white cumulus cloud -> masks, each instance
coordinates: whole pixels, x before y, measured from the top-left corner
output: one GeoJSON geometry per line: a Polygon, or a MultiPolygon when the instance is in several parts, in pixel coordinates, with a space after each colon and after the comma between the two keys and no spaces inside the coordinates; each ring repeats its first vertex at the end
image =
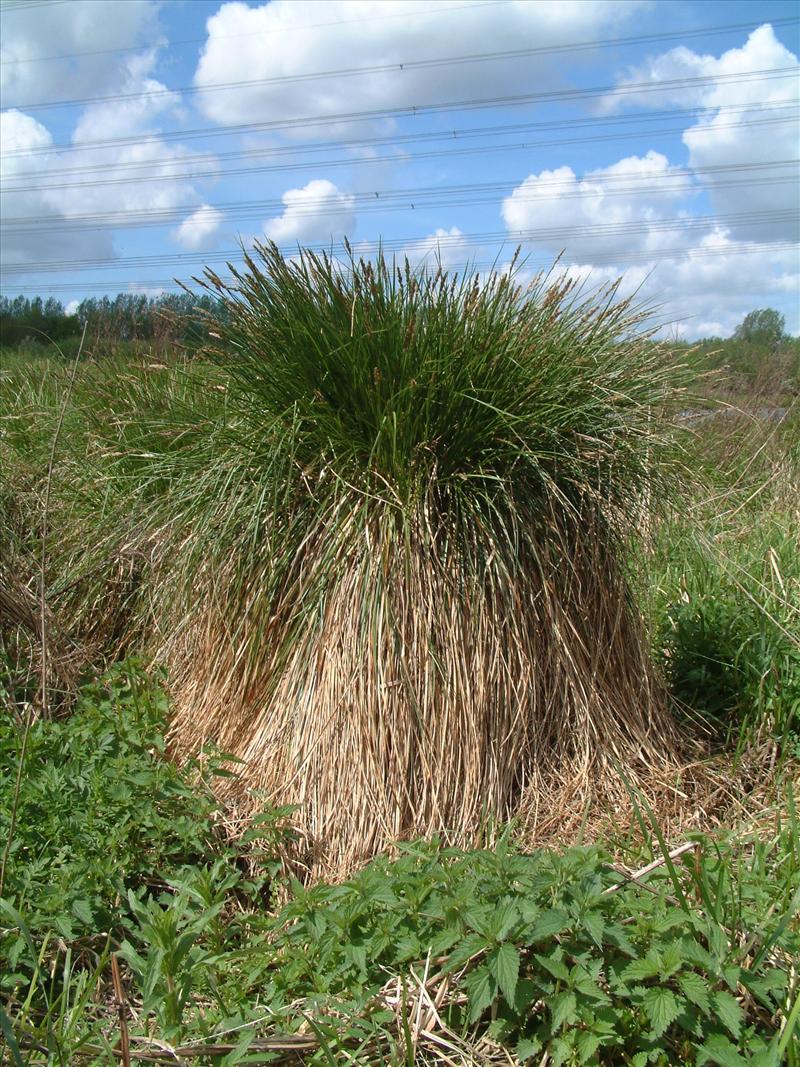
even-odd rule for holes
{"type": "Polygon", "coordinates": [[[287,190],[282,197],[285,208],[281,215],[268,220],[264,225],[264,235],[279,244],[294,243],[300,244],[315,243],[336,240],[353,233],[356,224],[355,199],[352,195],[341,192],[334,183],[326,179],[314,179],[302,188],[287,190]]]}
{"type": "MultiPolygon", "coordinates": [[[[456,100],[474,95],[476,76],[480,78],[481,96],[519,91],[520,82],[559,76],[559,60],[546,56],[507,57],[480,63],[420,66],[413,64],[453,56],[517,49],[527,40],[543,46],[600,36],[631,20],[641,6],[640,0],[562,0],[558,4],[510,0],[499,10],[493,5],[451,0],[439,0],[434,4],[412,0],[273,0],[256,7],[240,2],[225,3],[207,22],[207,38],[195,75],[195,85],[204,89],[197,101],[209,119],[224,125],[278,118],[333,115],[456,100]],[[334,72],[367,67],[373,71],[353,75],[334,72]],[[303,80],[302,75],[328,73],[333,75],[303,80]],[[224,83],[236,83],[234,88],[213,90],[224,83]]],[[[310,128],[307,137],[340,136],[345,123],[310,128]]],[[[292,133],[303,137],[302,127],[292,133]]]]}
{"type": "Polygon", "coordinates": [[[116,91],[120,80],[120,53],[115,50],[138,48],[159,38],[158,4],[152,0],[70,0],[70,3],[50,5],[43,12],[33,5],[14,10],[4,4],[3,38],[0,47],[0,89],[7,107],[24,107],[55,99],[88,97],[116,91]],[[53,59],[54,56],[69,56],[64,59],[53,59]]]}
{"type": "MultiPolygon", "coordinates": [[[[797,212],[797,171],[795,165],[780,165],[782,161],[796,159],[799,129],[796,107],[800,102],[800,65],[797,57],[776,38],[773,28],[766,23],[752,32],[742,47],[727,50],[718,57],[697,54],[685,47],[675,48],[629,72],[617,92],[606,97],[604,110],[618,110],[623,107],[665,107],[689,102],[705,109],[699,120],[685,131],[682,138],[689,151],[689,162],[708,189],[714,209],[720,213],[797,212]],[[690,77],[705,77],[710,81],[690,90],[667,87],[648,93],[626,94],[625,85],[645,81],[657,86],[666,81],[690,77]],[[764,78],[760,72],[786,69],[786,74],[764,78]],[[757,163],[758,169],[736,169],[757,163]]],[[[796,218],[743,219],[731,232],[744,241],[780,241],[800,239],[800,224],[796,218]]]]}
{"type": "Polygon", "coordinates": [[[627,157],[608,167],[589,171],[580,179],[568,165],[531,175],[502,202],[501,212],[511,237],[519,231],[534,231],[524,239],[552,252],[564,251],[569,259],[579,262],[596,257],[607,257],[664,248],[681,241],[677,231],[666,227],[676,212],[676,202],[691,193],[692,183],[685,171],[671,166],[664,155],[651,150],[643,157],[627,157]]]}
{"type": "Polygon", "coordinates": [[[224,213],[219,209],[204,203],[202,206],[185,219],[175,233],[175,241],[187,250],[199,250],[208,247],[218,230],[224,217],[224,213]]]}

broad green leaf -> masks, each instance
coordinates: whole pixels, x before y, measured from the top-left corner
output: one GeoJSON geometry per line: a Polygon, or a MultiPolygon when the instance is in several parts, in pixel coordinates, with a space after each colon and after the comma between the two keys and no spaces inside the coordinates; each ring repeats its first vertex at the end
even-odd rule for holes
{"type": "Polygon", "coordinates": [[[529,930],[525,932],[525,944],[533,944],[545,940],[549,940],[566,929],[569,925],[570,921],[566,912],[560,909],[551,909],[540,914],[529,930]]]}
{"type": "Polygon", "coordinates": [[[679,942],[671,942],[662,952],[662,961],[660,975],[662,981],[667,981],[680,967],[683,961],[683,956],[679,942]]]}
{"type": "Polygon", "coordinates": [[[473,1022],[477,1020],[494,1000],[497,988],[497,984],[486,965],[482,965],[467,976],[464,983],[469,1000],[469,1021],[473,1022]]]}
{"type": "Polygon", "coordinates": [[[556,1033],[564,1024],[575,1022],[577,1018],[577,1003],[575,994],[571,991],[565,991],[554,997],[551,1006],[551,1032],[556,1033]]]}
{"type": "Polygon", "coordinates": [[[482,935],[487,939],[494,939],[493,910],[488,907],[482,906],[472,906],[464,912],[463,918],[468,927],[474,931],[482,935]]]}
{"type": "Polygon", "coordinates": [[[653,927],[654,932],[659,933],[665,933],[675,927],[684,928],[687,922],[687,916],[685,910],[675,907],[671,907],[661,916],[654,922],[653,927]]]}
{"type": "Polygon", "coordinates": [[[598,947],[602,947],[602,942],[605,925],[602,915],[596,911],[586,911],[582,917],[581,922],[584,928],[587,932],[592,940],[598,947]]]}
{"type": "Polygon", "coordinates": [[[77,899],[72,902],[72,910],[73,914],[78,920],[86,925],[92,924],[93,920],[93,915],[91,907],[88,901],[84,899],[77,899]]]}
{"type": "Polygon", "coordinates": [[[599,1002],[609,1003],[609,999],[607,994],[592,977],[590,973],[583,968],[576,965],[571,971],[569,975],[569,979],[571,987],[585,996],[590,997],[599,1002]]]}
{"type": "Polygon", "coordinates": [[[518,1043],[515,1050],[517,1058],[523,1063],[527,1060],[538,1054],[542,1048],[542,1044],[540,1040],[536,1038],[523,1038],[518,1043]]]}
{"type": "Polygon", "coordinates": [[[769,1046],[758,1050],[752,1054],[750,1062],[750,1067],[780,1067],[781,1063],[781,1054],[779,1050],[778,1042],[780,1035],[775,1035],[769,1046]]]}
{"type": "Polygon", "coordinates": [[[692,971],[678,977],[678,983],[687,1000],[694,1004],[708,1017],[711,1010],[708,983],[699,975],[692,971]]]}
{"type": "Polygon", "coordinates": [[[570,976],[569,969],[561,958],[554,958],[554,956],[548,956],[536,954],[534,958],[551,974],[557,979],[564,981],[568,981],[570,976]]]}
{"type": "Polygon", "coordinates": [[[552,1063],[556,1067],[560,1067],[570,1059],[574,1050],[574,1046],[568,1035],[562,1037],[558,1037],[553,1040],[548,1049],[552,1063]]]}
{"type": "Polygon", "coordinates": [[[447,970],[452,971],[457,969],[465,963],[473,956],[479,953],[487,948],[487,942],[485,936],[475,933],[469,935],[460,942],[451,953],[447,965],[447,970]]]}
{"type": "Polygon", "coordinates": [[[491,953],[488,959],[488,964],[506,1000],[511,1007],[514,1003],[514,996],[518,978],[520,965],[520,957],[517,948],[509,943],[504,943],[491,953]]]}
{"type": "Polygon", "coordinates": [[[714,923],[709,923],[708,935],[709,947],[718,964],[722,964],[730,952],[730,948],[727,935],[721,927],[714,923]]]}
{"type": "Polygon", "coordinates": [[[680,1002],[673,992],[663,987],[647,989],[643,999],[643,1003],[651,1022],[653,1032],[656,1037],[660,1037],[681,1012],[681,1006],[680,1002]]]}
{"type": "Polygon", "coordinates": [[[712,1001],[719,1019],[735,1038],[739,1037],[744,1014],[739,1004],[732,994],[725,990],[721,990],[712,994],[712,1001]]]}
{"type": "Polygon", "coordinates": [[[649,978],[658,976],[661,968],[661,959],[658,953],[651,951],[643,958],[635,960],[626,966],[621,975],[622,979],[627,982],[643,980],[649,978]]]}
{"type": "Polygon", "coordinates": [[[596,1034],[589,1031],[581,1031],[576,1038],[576,1047],[579,1054],[581,1063],[588,1063],[594,1056],[601,1043],[601,1037],[596,1034]]]}
{"type": "Polygon", "coordinates": [[[708,1063],[716,1064],[720,1067],[747,1067],[747,1060],[741,1056],[729,1039],[721,1035],[712,1035],[697,1051],[697,1061],[698,1067],[708,1063]]]}
{"type": "Polygon", "coordinates": [[[788,974],[776,968],[771,968],[760,974],[752,974],[748,971],[744,971],[742,975],[742,982],[751,993],[766,1007],[772,1012],[779,1005],[779,995],[785,992],[788,982],[788,974]]]}
{"type": "Polygon", "coordinates": [[[533,1003],[539,1000],[539,994],[541,989],[540,985],[526,978],[522,978],[517,982],[513,1007],[515,1012],[519,1015],[528,1018],[531,1014],[531,1010],[533,1003]]]}

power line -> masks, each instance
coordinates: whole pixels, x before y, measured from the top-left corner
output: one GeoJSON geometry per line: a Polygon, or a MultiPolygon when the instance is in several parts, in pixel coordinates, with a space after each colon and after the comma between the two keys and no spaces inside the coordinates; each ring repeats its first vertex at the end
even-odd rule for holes
{"type": "MultiPolygon", "coordinates": [[[[146,135],[127,136],[69,143],[60,143],[24,149],[9,149],[2,154],[6,157],[49,155],[56,151],[67,150],[74,152],[114,146],[140,146],[156,141],[186,140],[202,137],[231,136],[242,133],[271,132],[289,129],[294,133],[302,129],[389,118],[418,117],[463,110],[468,111],[504,106],[513,107],[541,101],[551,102],[580,100],[603,96],[613,92],[620,96],[716,83],[722,78],[744,81],[759,81],[785,77],[797,71],[795,66],[750,72],[735,72],[728,75],[711,75],[657,82],[630,83],[622,87],[613,85],[461,100],[448,103],[434,103],[311,116],[246,123],[223,127],[203,127],[146,135]]],[[[710,108],[694,106],[683,109],[688,113],[707,112],[710,108]]]]}
{"type": "MultiPolygon", "coordinates": [[[[474,11],[483,7],[507,6],[512,0],[477,0],[473,3],[454,4],[450,7],[441,6],[433,7],[429,5],[421,7],[419,11],[405,11],[390,15],[372,15],[365,18],[342,18],[327,22],[303,22],[303,30],[315,30],[330,26],[352,26],[362,22],[383,22],[393,18],[426,17],[437,15],[447,15],[454,11],[474,11]]],[[[24,63],[45,63],[54,60],[73,60],[94,55],[112,55],[121,52],[139,52],[146,48],[158,48],[161,44],[158,40],[129,48],[99,48],[95,51],[79,52],[64,52],[59,55],[33,55],[20,60],[0,60],[0,66],[8,66],[24,63]]],[[[184,37],[175,41],[164,42],[172,48],[178,48],[184,45],[202,45],[210,38],[206,37],[184,37]]],[[[255,37],[266,36],[262,33],[222,33],[214,36],[214,41],[232,41],[240,37],[255,37]]],[[[298,28],[294,26],[277,26],[268,30],[270,36],[280,33],[298,33],[298,28]]],[[[753,22],[745,22],[733,29],[746,29],[759,24],[753,22]]],[[[772,19],[773,24],[777,26],[781,19],[772,19]]]]}
{"type": "MultiPolygon", "coordinates": [[[[192,181],[205,177],[217,177],[220,171],[216,168],[210,170],[175,172],[142,175],[135,178],[122,177],[58,183],[37,184],[36,189],[42,191],[76,188],[93,188],[129,184],[133,179],[137,182],[192,181]]],[[[225,172],[226,176],[242,174],[296,171],[318,166],[332,167],[368,165],[386,162],[388,157],[374,157],[347,158],[332,160],[307,160],[302,162],[253,167],[231,168],[225,172]]],[[[536,143],[523,142],[480,146],[472,148],[456,148],[410,154],[404,157],[404,161],[481,154],[500,151],[523,150],[542,146],[536,143]]],[[[29,185],[3,187],[3,193],[27,193],[31,191],[29,185]]],[[[559,139],[553,144],[564,144],[569,143],[566,139],[559,139]]],[[[746,81],[762,80],[747,76],[746,81]]]]}
{"type": "Polygon", "coordinates": [[[28,2],[11,5],[7,3],[0,6],[0,14],[4,14],[53,6],[61,6],[70,0],[28,0],[28,2]]]}
{"type": "MultiPolygon", "coordinates": [[[[86,232],[109,228],[126,229],[156,228],[175,224],[192,216],[198,208],[192,207],[174,211],[150,220],[121,222],[110,221],[95,225],[83,223],[66,223],[62,225],[47,225],[4,229],[4,237],[75,231],[86,232]]],[[[261,208],[235,203],[225,213],[225,222],[262,222],[265,214],[275,209],[269,205],[261,208]]],[[[496,197],[488,194],[428,201],[418,204],[420,210],[444,206],[450,208],[495,202],[496,197]]],[[[760,187],[794,183],[794,177],[758,177],[748,179],[715,183],[715,189],[747,188],[756,185],[760,187]]],[[[405,203],[358,204],[358,214],[415,210],[417,206],[405,203]]],[[[596,194],[579,191],[552,192],[534,197],[517,197],[516,202],[545,201],[555,199],[583,199],[596,194]]],[[[602,198],[649,196],[653,193],[652,185],[605,190],[602,198]]],[[[299,213],[302,218],[321,214],[343,215],[344,211],[311,210],[299,213]]],[[[682,183],[659,188],[659,193],[679,193],[686,190],[682,183]]]]}
{"type": "MultiPolygon", "coordinates": [[[[299,74],[279,75],[255,79],[247,79],[201,85],[191,85],[170,89],[150,90],[130,93],[11,105],[21,110],[29,111],[105,103],[168,97],[177,93],[188,95],[274,85],[292,84],[301,82],[390,73],[400,73],[443,66],[448,67],[470,64],[594,49],[599,46],[606,47],[618,46],[622,43],[637,43],[642,40],[658,39],[663,35],[642,35],[637,37],[606,39],[602,41],[585,41],[574,44],[529,47],[430,59],[409,60],[368,66],[343,68],[299,74]]],[[[798,23],[798,18],[788,18],[774,23],[798,23]]]]}
{"type": "MultiPolygon", "coordinates": [[[[504,124],[490,126],[348,139],[334,142],[326,141],[300,145],[281,145],[191,156],[192,163],[218,163],[223,160],[297,155],[315,151],[334,151],[346,148],[387,146],[393,148],[405,144],[439,140],[452,141],[545,129],[628,125],[640,123],[653,124],[667,117],[685,116],[685,112],[673,110],[651,112],[646,116],[636,115],[579,118],[504,124]]],[[[717,109],[717,113],[749,114],[755,112],[769,116],[736,123],[719,123],[715,120],[713,126],[696,126],[693,130],[722,129],[796,121],[800,114],[797,103],[775,104],[766,101],[737,105],[723,105],[717,109]]],[[[115,172],[145,169],[175,163],[175,157],[163,157],[110,163],[103,160],[77,167],[53,168],[46,171],[46,179],[77,174],[91,174],[99,170],[107,170],[111,164],[115,172]]],[[[621,134],[597,134],[585,137],[532,143],[530,147],[580,143],[631,137],[684,132],[685,125],[680,128],[628,131],[621,134]]],[[[24,178],[36,179],[42,176],[42,171],[17,171],[12,176],[16,180],[24,178]]],[[[308,166],[324,164],[323,160],[304,163],[308,166]]],[[[695,109],[704,114],[708,109],[695,109]]]]}
{"type": "MultiPolygon", "coordinates": [[[[347,206],[338,209],[328,203],[293,211],[293,218],[358,212],[459,206],[485,202],[522,185],[527,177],[462,185],[408,187],[404,189],[372,190],[347,194],[347,206]]],[[[2,224],[4,236],[112,227],[147,225],[162,226],[190,218],[198,209],[196,205],[184,208],[77,215],[54,224],[35,216],[25,216],[2,224]]],[[[649,176],[645,185],[627,184],[644,180],[639,172],[618,172],[603,176],[603,197],[652,195],[654,183],[660,192],[695,192],[698,188],[686,189],[686,179],[698,176],[692,168],[674,168],[665,173],[649,176]]],[[[795,175],[764,175],[763,171],[796,166],[800,158],[735,164],[722,164],[704,168],[698,175],[725,178],[729,174],[752,173],[747,180],[715,181],[715,188],[795,183],[795,175]]],[[[591,179],[538,179],[535,197],[515,196],[515,202],[545,199],[580,199],[597,196],[591,179]]],[[[282,199],[273,198],[262,200],[225,202],[204,206],[223,213],[228,221],[244,212],[246,217],[262,217],[266,212],[283,210],[286,206],[282,199]]]]}
{"type": "MultiPolygon", "coordinates": [[[[626,253],[596,254],[592,266],[598,266],[605,262],[612,265],[625,264],[647,263],[678,258],[688,254],[691,260],[720,256],[749,255],[798,249],[798,242],[751,243],[742,248],[685,246],[666,249],[626,253]]],[[[48,283],[15,287],[12,291],[19,294],[32,293],[109,292],[108,282],[80,282],[48,283]]],[[[127,282],[128,292],[160,290],[176,290],[180,288],[173,278],[165,279],[151,279],[127,282]]],[[[414,244],[430,243],[430,238],[417,238],[406,242],[403,246],[413,250],[414,244]]],[[[477,261],[466,261],[463,267],[470,270],[482,269],[477,261]]],[[[553,256],[549,255],[540,261],[547,265],[553,264],[553,256]]],[[[484,266],[490,268],[497,263],[497,258],[485,261],[484,266]]],[[[424,255],[435,253],[435,247],[431,247],[424,255]]],[[[372,252],[379,250],[377,245],[371,245],[372,252]]],[[[330,251],[330,248],[320,248],[319,251],[330,251]]],[[[296,254],[295,248],[288,254],[296,254]]]]}
{"type": "MultiPolygon", "coordinates": [[[[468,245],[507,240],[535,242],[603,240],[636,234],[666,233],[700,229],[706,230],[716,225],[736,226],[740,228],[792,222],[800,219],[798,210],[772,210],[679,218],[671,218],[623,223],[509,229],[466,235],[458,234],[444,235],[437,239],[442,245],[468,245]]],[[[81,271],[100,269],[128,269],[167,265],[178,267],[215,261],[227,262],[241,257],[241,250],[237,248],[210,254],[206,252],[191,252],[68,260],[19,263],[0,269],[4,273],[53,273],[60,270],[81,271]]],[[[380,243],[383,248],[406,247],[421,239],[398,238],[380,243]]],[[[292,249],[287,245],[285,249],[290,255],[292,249]]]]}

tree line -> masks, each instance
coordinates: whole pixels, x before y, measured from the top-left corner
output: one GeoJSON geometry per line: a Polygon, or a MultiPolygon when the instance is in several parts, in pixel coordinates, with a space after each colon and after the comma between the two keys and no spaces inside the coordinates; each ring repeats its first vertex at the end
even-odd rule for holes
{"type": "Polygon", "coordinates": [[[0,347],[14,348],[44,345],[54,342],[61,347],[75,348],[86,326],[88,340],[94,345],[114,346],[131,342],[149,342],[157,349],[174,344],[194,348],[203,342],[203,315],[216,312],[216,301],[205,295],[195,296],[188,293],[162,294],[155,296],[133,293],[120,293],[114,298],[107,296],[86,298],[68,310],[61,301],[54,298],[0,297],[0,347]]]}

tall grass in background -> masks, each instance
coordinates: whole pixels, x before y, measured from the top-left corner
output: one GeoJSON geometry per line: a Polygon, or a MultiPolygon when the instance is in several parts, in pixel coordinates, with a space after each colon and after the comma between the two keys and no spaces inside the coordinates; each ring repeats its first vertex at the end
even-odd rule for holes
{"type": "MultiPolygon", "coordinates": [[[[800,755],[800,454],[800,411],[795,408],[755,418],[729,410],[703,421],[687,436],[687,465],[698,474],[683,508],[658,528],[650,580],[651,612],[659,656],[674,698],[701,718],[710,731],[712,744],[733,750],[735,757],[760,755],[772,763],[784,755],[800,755]]],[[[764,758],[756,761],[763,778],[764,758]]]]}
{"type": "Polygon", "coordinates": [[[210,738],[243,760],[238,784],[263,791],[271,802],[297,803],[313,862],[347,865],[398,838],[441,830],[465,841],[490,817],[508,818],[522,799],[551,813],[568,796],[575,807],[605,784],[618,760],[637,773],[674,758],[679,744],[625,575],[626,541],[650,499],[661,496],[662,418],[677,401],[676,370],[643,333],[643,316],[609,290],[586,297],[569,284],[539,282],[524,292],[507,276],[488,279],[416,274],[383,261],[340,265],[310,254],[286,262],[273,247],[262,247],[230,288],[210,273],[204,283],[224,307],[212,357],[220,369],[220,388],[208,419],[190,403],[151,405],[109,397],[118,442],[103,455],[103,491],[127,507],[147,565],[142,602],[151,616],[151,644],[168,665],[177,707],[170,734],[176,751],[188,756],[210,738]]]}

